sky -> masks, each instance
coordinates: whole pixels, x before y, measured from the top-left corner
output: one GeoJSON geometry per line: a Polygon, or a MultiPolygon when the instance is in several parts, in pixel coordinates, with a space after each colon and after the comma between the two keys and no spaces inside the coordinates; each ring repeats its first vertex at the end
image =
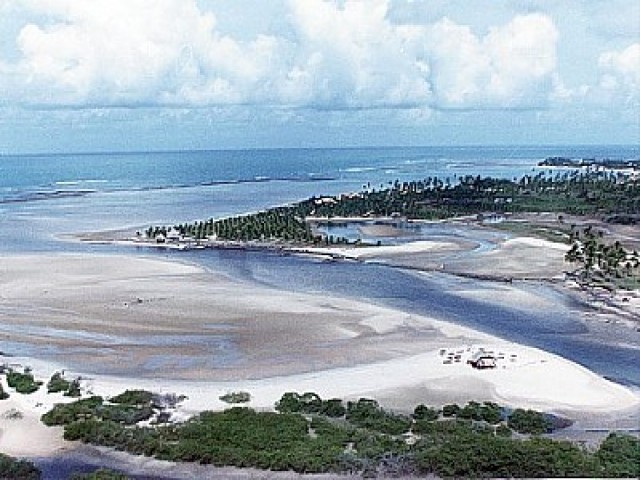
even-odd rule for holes
{"type": "Polygon", "coordinates": [[[633,0],[133,0],[0,0],[0,154],[246,148],[384,146],[409,145],[479,145],[640,144],[640,2],[633,0]]]}

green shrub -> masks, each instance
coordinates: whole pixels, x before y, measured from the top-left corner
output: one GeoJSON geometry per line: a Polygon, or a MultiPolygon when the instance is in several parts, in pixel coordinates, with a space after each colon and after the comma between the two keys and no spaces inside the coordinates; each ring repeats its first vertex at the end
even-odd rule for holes
{"type": "Polygon", "coordinates": [[[508,426],[519,433],[537,435],[546,433],[551,430],[551,421],[542,413],[533,410],[515,409],[508,418],[508,426]]]}
{"type": "Polygon", "coordinates": [[[55,372],[50,379],[47,384],[47,389],[48,393],[53,393],[64,392],[68,390],[70,386],[70,382],[65,379],[60,372],[55,372]]]}
{"type": "Polygon", "coordinates": [[[98,418],[126,425],[133,425],[151,418],[154,412],[150,406],[142,406],[121,404],[111,405],[106,405],[104,404],[96,407],[94,415],[98,418]]]}
{"type": "Polygon", "coordinates": [[[341,399],[328,399],[330,400],[322,401],[322,405],[320,409],[319,414],[330,417],[337,418],[343,417],[346,413],[346,409],[341,399]]]}
{"type": "Polygon", "coordinates": [[[460,408],[457,404],[446,404],[448,405],[444,405],[442,409],[442,413],[444,417],[449,417],[456,416],[461,409],[460,408]]]}
{"type": "Polygon", "coordinates": [[[152,417],[154,411],[150,405],[142,405],[121,403],[113,404],[105,404],[103,398],[98,396],[92,397],[65,404],[57,404],[48,412],[41,417],[42,422],[49,426],[58,425],[67,425],[80,420],[85,420],[92,419],[109,421],[125,425],[133,425],[141,421],[147,420],[152,417]]]}
{"type": "Polygon", "coordinates": [[[95,415],[97,407],[103,405],[103,398],[99,396],[92,396],[92,397],[65,404],[57,404],[48,412],[41,416],[41,420],[46,426],[62,425],[66,425],[76,421],[91,418],[95,415]]]}
{"type": "Polygon", "coordinates": [[[448,420],[437,421],[437,422],[422,420],[416,420],[412,428],[413,432],[420,435],[426,435],[430,437],[427,443],[437,443],[442,438],[446,438],[453,435],[465,435],[473,432],[471,423],[472,422],[460,419],[446,419],[448,420]]]}
{"type": "Polygon", "coordinates": [[[629,435],[624,435],[612,433],[603,441],[595,455],[602,466],[602,477],[619,477],[640,478],[640,439],[629,435]]]}
{"type": "Polygon", "coordinates": [[[220,400],[230,404],[248,403],[251,399],[251,396],[249,392],[240,391],[238,392],[231,392],[226,394],[219,397],[220,400]]]}
{"type": "Polygon", "coordinates": [[[421,446],[416,452],[416,465],[422,473],[433,473],[442,477],[468,478],[505,477],[574,477],[579,476],[590,477],[594,476],[596,465],[592,457],[578,447],[569,443],[538,438],[523,441],[474,433],[452,435],[446,437],[436,446],[421,446]]]}
{"type": "Polygon", "coordinates": [[[65,379],[60,372],[55,372],[52,376],[47,384],[47,389],[48,393],[53,393],[64,392],[64,396],[73,397],[81,397],[80,380],[77,378],[70,381],[65,379]]]}
{"type": "Polygon", "coordinates": [[[68,387],[65,393],[64,392],[64,396],[77,398],[81,396],[80,384],[80,380],[79,379],[75,379],[70,382],[68,387]]]}
{"type": "Polygon", "coordinates": [[[346,445],[351,439],[351,434],[353,430],[348,424],[340,423],[333,421],[323,417],[314,416],[311,420],[310,427],[317,436],[330,441],[333,443],[346,445]]]}
{"type": "Polygon", "coordinates": [[[480,413],[482,420],[494,425],[499,423],[503,417],[503,411],[501,407],[497,404],[492,402],[484,402],[480,408],[480,413]]]}
{"type": "Polygon", "coordinates": [[[21,373],[12,371],[6,373],[8,387],[14,388],[18,393],[25,394],[30,394],[36,392],[43,383],[40,381],[35,381],[33,374],[25,368],[25,373],[21,373]]]}
{"type": "Polygon", "coordinates": [[[41,474],[38,468],[30,462],[23,460],[19,460],[0,453],[0,479],[15,480],[38,480],[41,478],[41,474]]]}
{"type": "Polygon", "coordinates": [[[455,415],[460,418],[478,421],[484,421],[491,424],[496,424],[500,422],[502,418],[502,408],[498,405],[492,402],[485,402],[481,404],[477,402],[471,401],[462,408],[457,411],[455,415]]]}
{"type": "Polygon", "coordinates": [[[315,393],[311,392],[307,392],[301,395],[295,392],[286,392],[276,404],[275,409],[282,413],[294,413],[317,414],[337,418],[346,415],[346,409],[341,399],[335,399],[323,400],[315,393]]]}
{"type": "Polygon", "coordinates": [[[440,410],[420,404],[420,405],[416,406],[413,413],[412,417],[416,420],[434,421],[438,419],[440,415],[440,410]]]}
{"type": "Polygon", "coordinates": [[[358,426],[375,431],[392,435],[398,435],[408,432],[411,426],[411,419],[404,415],[397,414],[383,410],[375,400],[362,398],[355,402],[348,402],[347,407],[346,420],[358,426]]]}
{"type": "Polygon", "coordinates": [[[282,413],[305,413],[310,414],[319,413],[322,407],[322,399],[315,393],[311,392],[307,392],[301,395],[295,392],[286,392],[276,404],[275,409],[282,413]]]}
{"type": "Polygon", "coordinates": [[[134,406],[143,406],[150,405],[153,399],[153,393],[145,390],[126,390],[126,391],[116,396],[109,399],[111,403],[134,406]]]}

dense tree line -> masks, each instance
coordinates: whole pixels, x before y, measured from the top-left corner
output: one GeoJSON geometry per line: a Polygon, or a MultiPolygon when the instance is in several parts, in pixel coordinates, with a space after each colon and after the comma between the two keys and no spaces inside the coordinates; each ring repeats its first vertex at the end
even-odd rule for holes
{"type": "Polygon", "coordinates": [[[598,168],[610,170],[632,169],[635,171],[640,169],[640,160],[625,160],[605,159],[585,158],[577,159],[565,157],[559,157],[548,157],[544,160],[538,163],[538,166],[567,167],[573,167],[598,169],[598,168]]]}
{"type": "Polygon", "coordinates": [[[198,222],[181,224],[170,227],[151,227],[145,232],[148,238],[157,238],[161,235],[166,238],[172,232],[183,238],[189,238],[200,240],[211,238],[219,240],[240,241],[282,241],[290,243],[318,243],[323,239],[319,236],[313,234],[311,229],[303,217],[298,216],[292,207],[278,207],[262,212],[217,220],[211,219],[198,222]]]}
{"type": "Polygon", "coordinates": [[[622,173],[587,171],[568,171],[555,173],[543,171],[533,175],[527,175],[513,180],[475,176],[464,176],[456,179],[457,183],[453,184],[449,178],[429,177],[421,181],[401,182],[397,181],[383,188],[366,190],[357,195],[340,196],[335,203],[324,203],[317,205],[313,198],[303,202],[310,214],[320,216],[336,216],[389,215],[396,213],[412,218],[425,219],[439,219],[485,212],[508,213],[554,211],[575,214],[640,214],[640,185],[635,179],[626,177],[622,173]]]}
{"type": "Polygon", "coordinates": [[[397,180],[377,188],[365,187],[360,193],[331,197],[315,197],[287,206],[278,207],[259,213],[216,220],[209,220],[172,226],[150,227],[145,231],[148,238],[166,237],[172,230],[184,238],[202,239],[209,238],[238,241],[281,241],[313,244],[328,243],[329,238],[322,238],[311,230],[306,220],[311,217],[369,217],[398,215],[414,219],[441,219],[464,215],[473,215],[485,212],[508,213],[553,211],[579,215],[594,214],[606,216],[613,221],[628,221],[640,215],[640,185],[635,177],[630,177],[621,172],[582,170],[559,172],[545,171],[512,179],[504,179],[469,175],[451,178],[428,177],[422,180],[402,182],[397,180]]]}
{"type": "MultiPolygon", "coordinates": [[[[640,473],[640,440],[630,436],[611,434],[596,452],[590,452],[575,444],[535,436],[522,439],[510,438],[510,430],[504,419],[515,419],[509,425],[521,424],[523,429],[539,433],[540,413],[521,410],[509,412],[495,404],[471,402],[464,406],[450,405],[442,410],[420,404],[410,416],[385,410],[374,400],[366,399],[350,402],[334,399],[324,400],[313,392],[302,394],[288,392],[276,404],[277,412],[257,412],[248,408],[234,407],[222,412],[204,412],[182,423],[143,426],[103,416],[104,399],[96,397],[57,407],[42,418],[48,424],[64,424],[65,438],[114,448],[167,460],[304,472],[348,472],[371,476],[417,475],[434,474],[445,477],[556,477],[560,476],[605,477],[634,477],[640,473]]],[[[110,401],[111,405],[143,408],[152,404],[151,397],[139,391],[119,398],[122,403],[110,401]]]]}

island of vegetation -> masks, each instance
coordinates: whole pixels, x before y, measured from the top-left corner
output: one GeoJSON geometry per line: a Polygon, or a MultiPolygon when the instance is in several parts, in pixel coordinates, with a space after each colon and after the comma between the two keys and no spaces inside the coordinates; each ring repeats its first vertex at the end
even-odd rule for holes
{"type": "Polygon", "coordinates": [[[396,180],[379,189],[367,188],[358,193],[345,194],[334,197],[315,197],[290,205],[273,208],[263,212],[215,220],[211,218],[207,220],[170,226],[151,226],[145,232],[147,238],[161,242],[180,239],[247,242],[252,241],[315,244],[328,244],[331,240],[311,230],[311,221],[320,219],[364,217],[402,217],[410,219],[435,220],[488,213],[556,212],[579,215],[598,215],[611,222],[633,222],[640,213],[640,183],[637,177],[620,173],[596,171],[571,171],[551,173],[544,171],[534,175],[527,175],[514,180],[476,176],[466,176],[455,179],[458,183],[453,183],[450,178],[429,177],[421,181],[401,182],[396,180]]]}
{"type": "Polygon", "coordinates": [[[538,166],[547,167],[587,168],[597,168],[613,170],[631,169],[636,170],[640,168],[640,159],[613,159],[605,158],[601,159],[591,158],[574,158],[558,156],[553,157],[548,157],[544,160],[538,163],[538,166]]]}
{"type": "Polygon", "coordinates": [[[490,402],[471,402],[464,406],[449,404],[440,409],[419,404],[410,415],[393,412],[382,408],[375,400],[365,398],[346,402],[340,399],[323,399],[315,393],[285,393],[275,406],[275,412],[258,412],[246,407],[235,407],[219,412],[205,411],[183,422],[173,423],[160,415],[165,411],[155,394],[135,389],[109,399],[91,397],[56,406],[41,418],[46,425],[64,425],[64,439],[75,440],[167,460],[307,473],[327,472],[359,474],[365,476],[437,475],[444,477],[637,477],[640,473],[640,440],[628,435],[610,434],[595,451],[566,441],[558,441],[540,436],[569,424],[566,420],[530,410],[510,410],[490,402]]]}
{"type": "MultiPolygon", "coordinates": [[[[4,366],[0,368],[0,373],[6,373],[7,385],[18,393],[25,394],[30,394],[36,392],[43,383],[40,381],[36,381],[33,374],[29,368],[25,368],[22,373],[10,368],[4,367],[4,366]]],[[[0,397],[4,398],[8,398],[8,394],[0,389],[0,397]]]]}
{"type": "MultiPolygon", "coordinates": [[[[609,289],[622,288],[637,288],[640,277],[640,258],[635,250],[625,249],[619,240],[609,240],[602,229],[580,228],[563,221],[565,216],[588,216],[606,224],[632,225],[640,220],[640,183],[637,174],[620,171],[585,170],[545,171],[512,179],[471,176],[448,178],[429,177],[421,181],[401,182],[397,180],[377,189],[366,184],[361,192],[328,197],[314,197],[292,204],[253,214],[167,226],[150,226],[143,235],[153,243],[208,246],[252,246],[265,247],[327,246],[350,243],[359,246],[361,241],[323,234],[318,225],[336,220],[375,219],[441,220],[463,217],[481,220],[489,216],[553,212],[557,213],[558,223],[553,232],[540,229],[539,233],[571,245],[566,261],[577,266],[571,276],[582,284],[599,285],[609,289]]],[[[509,227],[520,231],[527,226],[513,224],[509,227]]]]}

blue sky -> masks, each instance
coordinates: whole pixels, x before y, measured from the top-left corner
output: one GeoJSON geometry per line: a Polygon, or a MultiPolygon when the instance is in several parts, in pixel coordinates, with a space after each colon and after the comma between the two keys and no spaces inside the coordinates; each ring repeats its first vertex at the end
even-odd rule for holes
{"type": "Polygon", "coordinates": [[[555,1],[443,0],[0,0],[0,153],[384,145],[553,144],[639,144],[640,131],[640,2],[625,0],[559,0],[555,1]]]}

